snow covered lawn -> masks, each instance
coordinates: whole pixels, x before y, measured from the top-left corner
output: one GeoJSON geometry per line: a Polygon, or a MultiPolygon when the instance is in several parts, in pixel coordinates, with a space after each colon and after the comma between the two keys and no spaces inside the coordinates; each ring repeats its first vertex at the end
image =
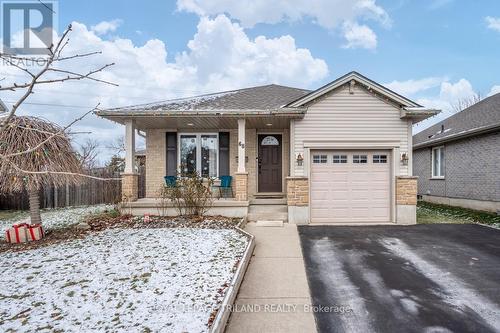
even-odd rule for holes
{"type": "Polygon", "coordinates": [[[207,324],[211,313],[223,299],[225,288],[233,277],[235,266],[243,254],[247,243],[246,237],[232,229],[184,229],[166,228],[144,229],[111,229],[91,235],[86,238],[21,252],[5,252],[0,257],[0,331],[35,331],[43,329],[50,331],[82,331],[145,332],[149,331],[180,332],[203,332],[208,330],[207,324]]]}
{"type": "MultiPolygon", "coordinates": [[[[92,206],[86,206],[51,209],[42,210],[41,214],[42,224],[46,230],[60,228],[79,223],[85,216],[102,212],[104,211],[113,209],[113,205],[96,205],[92,206]]],[[[4,237],[3,231],[15,223],[17,223],[30,217],[28,212],[22,212],[9,219],[0,220],[0,228],[2,232],[0,237],[4,237]]]]}

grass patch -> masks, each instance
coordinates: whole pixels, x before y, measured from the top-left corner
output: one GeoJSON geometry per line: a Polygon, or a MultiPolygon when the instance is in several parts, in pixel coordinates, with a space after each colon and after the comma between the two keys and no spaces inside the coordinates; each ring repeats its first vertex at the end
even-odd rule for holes
{"type": "Polygon", "coordinates": [[[500,216],[493,213],[468,209],[464,208],[438,204],[428,203],[429,202],[419,201],[417,207],[417,223],[421,224],[442,223],[455,223],[459,224],[472,223],[479,223],[491,225],[500,226],[500,216]]]}
{"type": "Polygon", "coordinates": [[[13,219],[19,216],[20,215],[24,215],[28,216],[28,214],[26,211],[14,210],[0,210],[0,220],[8,220],[13,219]]]}

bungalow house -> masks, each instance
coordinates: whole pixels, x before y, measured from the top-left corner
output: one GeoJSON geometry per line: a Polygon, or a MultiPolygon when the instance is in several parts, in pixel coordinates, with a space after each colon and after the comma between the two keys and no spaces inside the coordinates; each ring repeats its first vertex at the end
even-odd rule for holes
{"type": "Polygon", "coordinates": [[[164,185],[164,176],[174,176],[179,172],[199,172],[204,177],[232,176],[234,198],[216,200],[210,213],[231,216],[248,216],[249,220],[276,220],[299,224],[352,223],[389,223],[412,224],[416,219],[416,177],[412,177],[412,125],[439,112],[426,109],[412,101],[355,72],[351,72],[314,91],[275,85],[269,85],[148,104],[110,109],[97,112],[99,116],[125,125],[126,145],[126,167],[123,176],[123,193],[133,201],[126,204],[136,214],[156,212],[158,190],[164,185]],[[146,198],[137,200],[137,176],[134,172],[135,130],[143,131],[146,136],[146,198]]]}
{"type": "Polygon", "coordinates": [[[418,193],[424,200],[437,203],[460,206],[467,208],[496,212],[500,209],[500,94],[495,94],[415,135],[413,139],[413,167],[415,175],[419,176],[418,193]]]}

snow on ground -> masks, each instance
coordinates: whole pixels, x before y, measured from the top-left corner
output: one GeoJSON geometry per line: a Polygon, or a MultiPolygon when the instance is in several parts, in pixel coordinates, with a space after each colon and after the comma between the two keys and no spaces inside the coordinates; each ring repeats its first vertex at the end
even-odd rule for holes
{"type": "Polygon", "coordinates": [[[213,309],[223,297],[219,292],[220,287],[232,280],[234,265],[243,254],[248,239],[234,230],[192,229],[165,228],[161,229],[110,229],[82,239],[22,252],[3,253],[0,257],[0,331],[16,330],[26,332],[44,329],[50,331],[83,331],[144,332],[150,331],[177,332],[203,332],[208,330],[207,323],[213,309]]]}
{"type": "MultiPolygon", "coordinates": [[[[69,226],[70,225],[79,223],[85,216],[113,209],[113,205],[96,205],[92,206],[84,206],[42,210],[41,212],[42,224],[46,230],[69,226]]],[[[28,212],[23,212],[10,219],[0,220],[0,229],[3,231],[15,223],[18,223],[30,217],[28,212]]],[[[4,233],[2,232],[0,237],[5,237],[4,233]]]]}

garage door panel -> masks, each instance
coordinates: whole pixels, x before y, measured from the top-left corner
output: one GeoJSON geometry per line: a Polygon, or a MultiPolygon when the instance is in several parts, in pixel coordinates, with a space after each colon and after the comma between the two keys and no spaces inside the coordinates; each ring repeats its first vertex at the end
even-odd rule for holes
{"type": "Polygon", "coordinates": [[[363,223],[370,222],[390,222],[390,164],[390,151],[338,151],[332,150],[311,153],[316,154],[327,155],[327,163],[311,164],[311,223],[318,223],[355,222],[363,223]],[[334,163],[333,155],[346,155],[348,163],[334,163]],[[386,163],[373,163],[373,155],[387,155],[386,163]],[[353,163],[353,155],[366,155],[366,163],[353,163]]]}

